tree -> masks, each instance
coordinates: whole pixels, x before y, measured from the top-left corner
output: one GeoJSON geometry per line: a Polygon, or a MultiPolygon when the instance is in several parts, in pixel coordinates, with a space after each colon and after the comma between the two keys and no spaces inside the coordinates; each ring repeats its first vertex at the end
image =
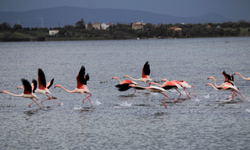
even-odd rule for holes
{"type": "Polygon", "coordinates": [[[87,29],[90,30],[94,27],[92,25],[90,21],[87,25],[87,29]]]}
{"type": "Polygon", "coordinates": [[[76,27],[77,28],[81,29],[85,29],[85,23],[82,18],[81,20],[75,23],[76,27]]]}
{"type": "Polygon", "coordinates": [[[13,28],[14,28],[15,31],[19,29],[22,29],[22,26],[19,24],[14,24],[13,28]]]}
{"type": "Polygon", "coordinates": [[[10,30],[11,27],[9,23],[5,22],[3,22],[2,25],[3,30],[10,30]]]}

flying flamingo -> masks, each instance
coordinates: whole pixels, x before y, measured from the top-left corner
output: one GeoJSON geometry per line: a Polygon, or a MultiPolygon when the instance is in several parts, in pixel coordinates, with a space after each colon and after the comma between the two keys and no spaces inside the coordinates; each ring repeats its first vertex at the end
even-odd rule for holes
{"type": "MultiPolygon", "coordinates": [[[[112,77],[112,79],[117,79],[120,83],[114,86],[117,87],[119,91],[125,91],[131,88],[132,88],[132,87],[128,85],[133,84],[137,85],[137,83],[131,80],[126,80],[122,81],[118,78],[116,77],[112,77]]],[[[132,95],[136,92],[136,88],[134,88],[134,93],[132,95]]]]}
{"type": "Polygon", "coordinates": [[[187,88],[191,88],[192,86],[193,90],[193,93],[196,98],[194,87],[194,85],[189,85],[186,81],[182,80],[179,80],[180,83],[185,92],[188,91],[189,94],[185,93],[188,95],[189,99],[190,97],[189,98],[190,92],[187,88]]]}
{"type": "Polygon", "coordinates": [[[136,81],[145,82],[148,84],[147,82],[152,80],[152,78],[151,80],[149,76],[150,74],[150,66],[148,62],[148,60],[144,65],[142,69],[142,74],[141,78],[137,79],[135,79],[129,76],[130,75],[125,75],[124,78],[126,78],[126,77],[136,81]]]}
{"type": "Polygon", "coordinates": [[[93,106],[90,99],[89,100],[90,95],[91,97],[92,95],[88,89],[87,86],[87,81],[89,80],[89,76],[87,73],[85,76],[85,68],[86,67],[82,66],[76,78],[77,84],[76,88],[72,91],[67,90],[67,89],[60,85],[55,85],[55,89],[57,87],[59,87],[70,93],[78,93],[83,94],[86,98],[82,100],[82,102],[83,104],[85,100],[88,99],[91,105],[92,106],[93,106]],[[86,96],[86,94],[89,94],[89,96],[86,96]]]}
{"type": "Polygon", "coordinates": [[[171,81],[167,81],[168,80],[164,79],[161,81],[165,81],[162,85],[158,84],[159,83],[152,82],[149,84],[154,84],[166,90],[174,89],[180,93],[179,97],[177,98],[177,102],[178,100],[181,95],[180,90],[179,92],[178,88],[183,88],[178,84],[176,83],[171,81]]]}
{"type": "MultiPolygon", "coordinates": [[[[30,104],[29,103],[28,107],[32,106],[30,105],[34,103],[35,102],[42,110],[42,107],[35,101],[38,101],[38,97],[33,93],[32,88],[28,80],[24,79],[21,79],[23,85],[24,91],[22,94],[18,95],[5,91],[7,90],[1,91],[1,93],[5,93],[13,96],[18,97],[30,98],[33,102],[30,104]]],[[[34,88],[33,90],[37,89],[36,88],[36,86],[34,83],[34,88]]]]}
{"type": "Polygon", "coordinates": [[[238,88],[236,86],[230,85],[225,84],[224,86],[220,87],[216,87],[212,84],[211,83],[207,83],[206,86],[208,86],[208,85],[213,87],[215,90],[220,91],[225,90],[229,90],[232,96],[233,97],[228,97],[227,100],[231,98],[232,98],[233,101],[233,98],[237,95],[234,95],[234,92],[240,94],[243,99],[247,102],[247,101],[241,94],[238,90],[238,88]]]}
{"type": "Polygon", "coordinates": [[[49,82],[46,84],[46,81],[44,71],[43,73],[42,69],[39,68],[38,71],[38,89],[34,91],[37,93],[44,94],[48,97],[48,99],[41,101],[41,103],[48,100],[52,100],[59,105],[61,104],[59,103],[56,101],[50,96],[47,94],[51,94],[50,90],[49,92],[49,89],[52,85],[54,81],[54,78],[49,82]]]}
{"type": "Polygon", "coordinates": [[[245,80],[246,80],[250,81],[250,77],[248,78],[243,77],[239,72],[235,72],[237,73],[234,73],[234,75],[239,75],[240,76],[245,80]]]}
{"type": "Polygon", "coordinates": [[[226,85],[231,86],[233,84],[229,82],[225,82],[220,85],[217,85],[216,79],[212,76],[211,76],[207,78],[207,80],[212,79],[214,80],[214,83],[215,87],[220,88],[226,85]]]}
{"type": "Polygon", "coordinates": [[[223,74],[225,79],[224,82],[225,84],[227,82],[232,84],[233,86],[234,84],[234,76],[232,74],[228,74],[224,71],[222,71],[222,75],[223,74]]]}
{"type": "Polygon", "coordinates": [[[150,85],[146,87],[139,86],[141,85],[130,84],[129,86],[136,88],[139,88],[147,90],[151,92],[163,94],[161,95],[164,95],[164,104],[162,104],[166,107],[164,108],[167,108],[166,103],[166,97],[173,101],[174,102],[178,102],[174,100],[169,97],[165,94],[163,92],[167,91],[166,90],[160,87],[156,86],[149,86],[152,84],[148,84],[150,85]]]}

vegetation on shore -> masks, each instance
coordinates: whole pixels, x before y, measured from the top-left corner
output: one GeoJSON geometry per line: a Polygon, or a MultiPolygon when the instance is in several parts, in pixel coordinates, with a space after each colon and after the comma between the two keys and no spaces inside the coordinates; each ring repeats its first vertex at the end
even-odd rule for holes
{"type": "Polygon", "coordinates": [[[202,24],[162,24],[154,25],[150,23],[146,23],[143,27],[143,29],[137,30],[132,30],[132,24],[124,24],[118,23],[115,25],[111,26],[106,30],[86,29],[83,19],[74,24],[76,26],[70,25],[65,25],[64,27],[50,28],[31,28],[27,27],[23,28],[20,24],[16,24],[12,27],[6,22],[0,23],[0,41],[55,41],[78,40],[102,40],[125,39],[134,39],[138,38],[142,39],[157,38],[185,38],[208,37],[235,37],[250,36],[250,23],[244,20],[240,20],[237,22],[212,23],[202,24]],[[54,35],[49,35],[49,30],[59,30],[58,34],[54,35]],[[181,28],[181,31],[175,31],[169,27],[176,27],[181,28]]]}

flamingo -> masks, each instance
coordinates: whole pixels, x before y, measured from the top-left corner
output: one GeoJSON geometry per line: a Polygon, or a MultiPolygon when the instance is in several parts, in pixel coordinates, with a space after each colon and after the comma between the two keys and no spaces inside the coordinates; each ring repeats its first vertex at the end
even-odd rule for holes
{"type": "Polygon", "coordinates": [[[233,86],[234,84],[234,76],[232,74],[228,74],[224,71],[222,71],[222,75],[223,74],[225,79],[224,82],[225,84],[227,82],[232,84],[233,86]]]}
{"type": "Polygon", "coordinates": [[[163,92],[167,91],[163,88],[156,86],[150,86],[151,84],[150,82],[149,86],[145,87],[139,86],[141,85],[130,84],[129,86],[136,88],[144,89],[150,91],[150,92],[159,93],[163,95],[164,95],[164,104],[162,104],[166,107],[164,108],[167,108],[166,103],[166,97],[173,101],[174,102],[178,102],[174,100],[169,97],[165,94],[163,92]]]}
{"type": "Polygon", "coordinates": [[[233,97],[228,97],[227,100],[231,98],[232,98],[233,101],[233,98],[237,95],[233,95],[236,93],[240,94],[243,99],[247,102],[247,100],[242,96],[240,92],[239,92],[237,87],[231,84],[232,85],[226,84],[225,85],[221,87],[217,87],[210,83],[207,83],[206,86],[208,86],[208,85],[213,87],[215,90],[220,91],[225,90],[229,90],[232,96],[233,97]]]}
{"type": "Polygon", "coordinates": [[[72,93],[78,93],[83,94],[86,98],[82,100],[82,102],[83,104],[85,100],[88,99],[92,107],[93,107],[93,106],[89,97],[92,96],[92,95],[88,89],[87,86],[87,81],[89,80],[89,76],[87,73],[85,76],[85,68],[86,67],[82,66],[76,78],[77,84],[76,88],[72,91],[67,90],[66,88],[60,85],[55,85],[55,89],[57,87],[59,87],[63,89],[67,92],[72,93]],[[86,96],[86,94],[89,94],[89,96],[86,96]]]}
{"type": "Polygon", "coordinates": [[[174,82],[166,80],[167,79],[163,79],[162,81],[166,81],[161,85],[159,84],[154,82],[150,82],[150,84],[154,84],[166,90],[174,89],[180,93],[179,97],[177,98],[177,102],[178,100],[181,95],[180,90],[179,92],[178,88],[182,88],[180,85],[174,82]]]}
{"type": "Polygon", "coordinates": [[[38,89],[34,91],[37,93],[44,94],[48,97],[48,99],[41,101],[41,103],[45,101],[52,100],[59,105],[61,104],[59,103],[56,101],[50,96],[47,94],[51,94],[50,90],[49,92],[49,89],[52,85],[54,81],[54,78],[49,82],[46,84],[45,74],[44,73],[42,69],[40,67],[38,70],[38,89]]]}
{"type": "Polygon", "coordinates": [[[141,78],[137,79],[133,78],[128,75],[125,75],[124,78],[129,78],[136,81],[145,82],[148,84],[147,82],[152,80],[152,78],[151,80],[149,76],[150,74],[150,66],[148,62],[148,60],[144,65],[142,69],[142,74],[141,78]]]}
{"type": "Polygon", "coordinates": [[[239,75],[240,76],[245,80],[246,80],[250,81],[250,77],[248,78],[243,77],[239,72],[235,72],[237,73],[234,73],[234,75],[239,75]]]}
{"type": "MultiPolygon", "coordinates": [[[[189,95],[190,95],[190,91],[186,88],[191,88],[192,86],[193,90],[193,93],[196,98],[194,87],[194,85],[189,85],[186,81],[182,80],[179,80],[180,83],[185,92],[188,91],[189,94],[187,96],[190,98],[189,95]]],[[[187,93],[186,92],[186,94],[187,94],[187,93]]]]}
{"type": "MultiPolygon", "coordinates": [[[[137,83],[131,80],[126,80],[122,81],[117,77],[112,77],[112,79],[117,79],[120,83],[114,86],[117,87],[119,91],[125,91],[131,88],[132,88],[132,87],[128,85],[133,84],[137,85],[137,83]]],[[[136,92],[136,88],[134,88],[134,93],[132,95],[136,92]]]]}
{"type": "Polygon", "coordinates": [[[212,76],[211,76],[207,78],[207,80],[212,79],[214,80],[214,83],[215,87],[220,88],[226,85],[230,86],[231,85],[233,84],[229,82],[225,82],[220,85],[217,85],[216,79],[212,76]]]}
{"type": "MultiPolygon", "coordinates": [[[[24,92],[22,94],[18,95],[11,93],[5,90],[1,91],[1,93],[5,93],[13,96],[18,97],[30,98],[33,102],[27,106],[29,107],[35,102],[42,110],[42,107],[35,101],[38,101],[38,97],[32,92],[36,89],[36,84],[34,84],[34,86],[33,91],[31,85],[29,81],[23,78],[21,79],[23,86],[24,92]]],[[[35,81],[33,80],[33,82],[37,82],[35,81]]]]}

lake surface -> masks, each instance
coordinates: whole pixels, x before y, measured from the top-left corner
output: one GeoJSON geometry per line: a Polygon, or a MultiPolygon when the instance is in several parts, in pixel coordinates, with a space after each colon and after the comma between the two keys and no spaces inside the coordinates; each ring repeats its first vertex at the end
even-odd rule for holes
{"type": "MultiPolygon", "coordinates": [[[[210,76],[216,77],[218,85],[224,82],[224,78],[221,72],[225,70],[229,75],[239,71],[244,77],[250,77],[250,37],[241,37],[239,38],[208,38],[186,39],[142,40],[81,41],[45,42],[0,42],[0,91],[4,90],[21,95],[22,91],[16,87],[22,85],[20,78],[27,78],[30,82],[33,78],[37,79],[37,69],[42,68],[48,81],[54,78],[54,83],[50,90],[52,94],[62,105],[58,106],[52,101],[47,101],[41,104],[43,111],[35,103],[28,109],[31,100],[0,93],[0,149],[137,149],[250,149],[250,102],[245,102],[238,94],[233,100],[225,100],[232,95],[227,91],[217,91],[205,83],[215,83],[206,79],[210,76]],[[167,109],[163,105],[163,95],[144,91],[130,95],[135,91],[131,89],[121,93],[114,86],[120,82],[111,78],[116,76],[122,80],[125,74],[135,78],[140,78],[143,65],[148,60],[151,70],[150,77],[155,81],[159,81],[164,78],[171,80],[184,80],[195,87],[196,98],[192,93],[192,89],[189,88],[191,99],[187,99],[185,92],[181,90],[182,95],[176,104],[167,99],[167,109]],[[92,94],[90,98],[94,106],[92,108],[88,100],[82,103],[83,95],[74,93],[68,93],[60,88],[53,88],[57,83],[72,91],[76,86],[76,77],[83,64],[90,76],[88,87],[92,94]]],[[[240,76],[235,75],[235,84],[243,96],[250,101],[250,81],[243,80],[240,76]]],[[[178,98],[178,93],[172,90],[164,93],[174,99],[178,98]]],[[[46,95],[36,94],[40,100],[46,99],[46,95]]],[[[147,86],[146,83],[139,83],[143,86],[147,86]]]]}

